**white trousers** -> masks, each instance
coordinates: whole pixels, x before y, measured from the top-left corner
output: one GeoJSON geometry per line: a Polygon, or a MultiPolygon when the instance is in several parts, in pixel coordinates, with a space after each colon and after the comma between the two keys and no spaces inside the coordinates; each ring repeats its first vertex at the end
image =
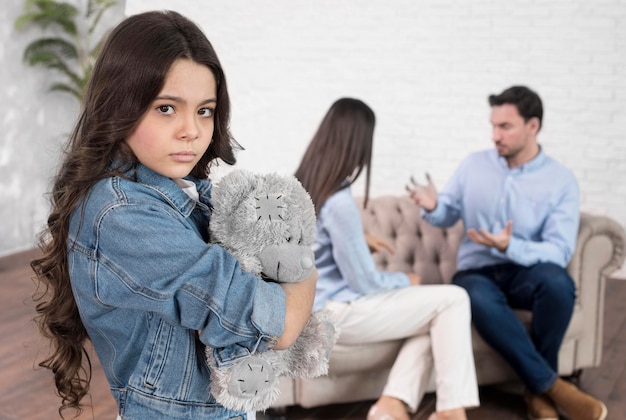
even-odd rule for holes
{"type": "Polygon", "coordinates": [[[409,412],[416,412],[428,385],[434,379],[437,399],[436,406],[437,411],[479,406],[479,400],[471,338],[471,313],[468,296],[464,289],[454,285],[421,285],[365,296],[351,302],[328,301],[325,307],[334,312],[338,326],[341,332],[338,342],[348,344],[362,344],[406,338],[393,365],[382,394],[399,399],[407,404],[409,412]]]}

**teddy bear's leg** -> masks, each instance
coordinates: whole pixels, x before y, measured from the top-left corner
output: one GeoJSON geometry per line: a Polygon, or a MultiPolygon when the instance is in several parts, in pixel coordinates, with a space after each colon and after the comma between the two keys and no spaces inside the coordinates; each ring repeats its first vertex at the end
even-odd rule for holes
{"type": "Polygon", "coordinates": [[[275,380],[273,370],[267,361],[258,356],[252,356],[241,362],[235,365],[232,370],[231,375],[231,379],[229,385],[229,392],[233,395],[243,398],[252,397],[264,394],[275,380]]]}
{"type": "Polygon", "coordinates": [[[266,410],[276,400],[279,394],[277,383],[278,376],[286,370],[286,363],[283,359],[284,355],[279,352],[271,350],[263,353],[258,353],[242,358],[231,364],[218,367],[208,351],[207,352],[207,360],[211,369],[211,391],[217,402],[229,409],[246,412],[266,410]]]}
{"type": "Polygon", "coordinates": [[[286,350],[289,354],[289,365],[288,375],[292,377],[307,378],[311,378],[327,374],[330,355],[332,349],[337,340],[339,332],[334,325],[331,313],[325,309],[312,314],[300,335],[292,347],[286,350]]]}

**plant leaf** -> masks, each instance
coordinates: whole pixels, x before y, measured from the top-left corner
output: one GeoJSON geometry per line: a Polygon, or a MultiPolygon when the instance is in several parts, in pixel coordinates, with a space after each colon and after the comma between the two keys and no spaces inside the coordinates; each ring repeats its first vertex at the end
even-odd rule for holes
{"type": "Polygon", "coordinates": [[[91,24],[88,30],[89,34],[92,34],[97,26],[104,12],[111,7],[116,4],[116,0],[96,0],[99,6],[96,15],[91,24]]]}
{"type": "Polygon", "coordinates": [[[29,43],[25,49],[23,58],[26,63],[30,65],[39,65],[43,62],[45,62],[47,57],[54,56],[58,57],[59,60],[69,59],[70,60],[77,60],[78,54],[75,45],[62,38],[40,38],[29,43]]]}
{"type": "Polygon", "coordinates": [[[78,9],[70,3],[58,2],[54,0],[36,0],[27,3],[26,13],[16,19],[16,28],[20,29],[27,24],[33,24],[39,26],[43,31],[52,25],[59,26],[63,31],[72,36],[77,35],[77,28],[74,20],[78,14],[78,9]]]}
{"type": "Polygon", "coordinates": [[[42,37],[31,42],[24,50],[23,61],[30,66],[38,66],[46,68],[62,73],[68,80],[56,82],[50,86],[50,90],[68,92],[80,100],[85,86],[90,78],[95,60],[105,37],[96,43],[95,47],[91,47],[91,36],[100,22],[104,12],[119,1],[117,0],[80,0],[81,10],[73,4],[58,0],[24,0],[24,13],[15,20],[15,29],[19,30],[29,25],[36,26],[45,31],[50,27],[56,30],[60,36],[42,37]]]}
{"type": "Polygon", "coordinates": [[[50,86],[49,90],[52,91],[57,91],[69,93],[73,95],[73,96],[80,101],[82,98],[82,90],[78,90],[74,87],[71,86],[64,83],[55,83],[50,86]]]}

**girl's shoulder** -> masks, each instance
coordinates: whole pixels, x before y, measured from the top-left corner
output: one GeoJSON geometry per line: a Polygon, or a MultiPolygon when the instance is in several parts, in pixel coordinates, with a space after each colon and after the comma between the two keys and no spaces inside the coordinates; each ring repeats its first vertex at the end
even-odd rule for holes
{"type": "Polygon", "coordinates": [[[136,206],[142,203],[162,203],[169,206],[180,207],[184,206],[188,198],[180,187],[170,180],[170,184],[158,185],[142,182],[123,176],[112,176],[100,180],[92,186],[86,198],[86,207],[103,210],[131,205],[136,206]]]}

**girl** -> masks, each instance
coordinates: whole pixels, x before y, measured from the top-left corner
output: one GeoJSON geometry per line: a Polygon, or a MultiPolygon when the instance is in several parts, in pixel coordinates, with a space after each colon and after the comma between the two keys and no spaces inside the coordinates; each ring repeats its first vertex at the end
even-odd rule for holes
{"type": "Polygon", "coordinates": [[[416,412],[432,370],[429,360],[434,360],[437,389],[437,410],[430,419],[466,419],[465,408],[479,405],[470,331],[470,310],[468,296],[462,288],[452,285],[420,286],[421,280],[415,273],[385,272],[378,271],[368,249],[375,252],[385,248],[392,252],[390,244],[380,238],[364,236],[359,211],[353,198],[350,187],[366,167],[365,206],[369,193],[370,169],[375,118],[373,111],[359,99],[343,98],[335,102],[327,112],[303,157],[295,175],[311,195],[318,216],[315,255],[319,277],[314,305],[315,309],[328,308],[336,314],[340,331],[339,343],[366,343],[400,339],[405,341],[394,363],[382,395],[368,413],[368,420],[409,420],[408,412],[416,412]],[[432,345],[425,348],[420,338],[429,332],[432,345]]]}
{"type": "Polygon", "coordinates": [[[31,264],[44,291],[36,295],[39,329],[52,343],[52,354],[40,365],[52,370],[61,400],[60,415],[66,409],[81,409],[81,400],[89,390],[90,362],[84,347],[90,339],[100,360],[123,419],[246,419],[246,413],[234,413],[219,406],[209,393],[210,377],[204,354],[205,345],[223,349],[225,357],[235,358],[242,347],[250,351],[286,348],[295,341],[310,314],[317,275],[315,271],[302,283],[280,285],[259,280],[252,274],[242,272],[235,258],[219,246],[208,244],[211,184],[208,178],[210,167],[218,158],[228,164],[235,164],[234,143],[229,131],[229,98],[224,74],[214,49],[198,27],[180,14],[166,11],[145,13],[129,17],[111,32],[101,51],[85,94],[82,112],[71,137],[52,190],[52,210],[40,242],[43,256],[31,264]]]}

